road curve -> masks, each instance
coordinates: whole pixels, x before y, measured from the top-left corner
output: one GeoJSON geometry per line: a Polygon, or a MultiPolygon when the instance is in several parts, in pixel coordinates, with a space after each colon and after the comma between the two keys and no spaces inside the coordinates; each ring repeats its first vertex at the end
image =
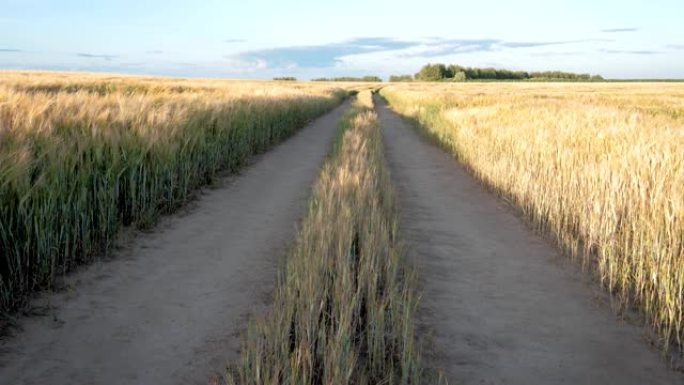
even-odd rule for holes
{"type": "Polygon", "coordinates": [[[137,237],[132,246],[110,261],[94,264],[68,278],[76,284],[75,290],[49,296],[53,307],[48,316],[27,318],[21,321],[23,331],[8,340],[2,341],[0,359],[0,384],[206,384],[222,374],[227,363],[237,358],[239,335],[249,314],[263,309],[269,301],[279,263],[289,242],[294,238],[296,224],[304,212],[311,187],[335,134],[337,122],[349,103],[345,103],[328,114],[318,119],[285,142],[259,157],[253,164],[218,188],[207,190],[186,214],[166,218],[154,232],[137,237]]]}
{"type": "Polygon", "coordinates": [[[397,189],[402,231],[410,259],[416,264],[420,276],[421,298],[418,319],[419,332],[428,340],[424,352],[429,366],[442,370],[451,384],[603,384],[630,385],[683,384],[684,376],[669,369],[657,350],[649,346],[641,328],[618,320],[614,313],[599,300],[603,298],[575,267],[567,263],[549,243],[536,235],[493,195],[487,192],[451,157],[422,138],[381,100],[376,98],[389,166],[397,189]]]}

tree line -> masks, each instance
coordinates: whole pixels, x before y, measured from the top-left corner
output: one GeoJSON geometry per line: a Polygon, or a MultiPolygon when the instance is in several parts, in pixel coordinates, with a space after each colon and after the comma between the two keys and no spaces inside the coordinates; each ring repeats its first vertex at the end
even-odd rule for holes
{"type": "Polygon", "coordinates": [[[414,75],[394,75],[390,76],[390,82],[413,81],[456,81],[479,80],[539,80],[588,81],[600,81],[605,80],[599,75],[581,74],[559,71],[530,72],[526,71],[514,71],[503,69],[489,68],[467,67],[453,64],[449,65],[439,63],[435,64],[428,64],[422,67],[420,71],[414,75]]]}

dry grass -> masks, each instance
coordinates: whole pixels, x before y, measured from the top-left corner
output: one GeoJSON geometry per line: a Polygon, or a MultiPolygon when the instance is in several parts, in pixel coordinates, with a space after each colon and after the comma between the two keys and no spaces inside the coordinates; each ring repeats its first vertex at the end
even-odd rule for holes
{"type": "Polygon", "coordinates": [[[551,232],[563,248],[595,269],[604,285],[627,305],[636,304],[659,334],[666,349],[673,343],[681,347],[684,328],[684,84],[515,84],[403,85],[387,87],[381,92],[399,112],[420,122],[423,128],[445,146],[481,180],[517,204],[541,230],[551,232]]]}
{"type": "Polygon", "coordinates": [[[321,114],[339,102],[345,92],[324,84],[290,84],[124,77],[78,74],[0,72],[0,236],[0,313],[16,308],[32,290],[49,285],[58,274],[77,264],[89,261],[94,254],[108,251],[121,225],[151,226],[160,214],[171,211],[186,201],[193,190],[211,181],[221,169],[236,170],[250,157],[287,137],[314,117],[321,114]]]}
{"type": "Polygon", "coordinates": [[[418,384],[419,368],[414,343],[413,316],[416,300],[411,277],[405,268],[397,241],[397,227],[394,196],[384,158],[377,118],[373,111],[370,92],[361,92],[357,103],[343,121],[340,137],[331,157],[326,163],[314,188],[310,206],[276,289],[273,308],[269,315],[251,324],[243,349],[242,360],[233,380],[241,384],[418,384]]]}

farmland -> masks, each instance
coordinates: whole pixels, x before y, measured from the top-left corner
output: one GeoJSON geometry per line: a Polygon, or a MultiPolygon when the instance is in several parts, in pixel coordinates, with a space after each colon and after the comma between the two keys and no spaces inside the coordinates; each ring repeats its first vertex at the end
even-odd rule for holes
{"type": "Polygon", "coordinates": [[[684,86],[673,83],[381,83],[330,81],[303,82],[284,76],[274,81],[195,80],[87,74],[0,72],[0,310],[10,332],[2,340],[0,382],[14,383],[172,383],[289,384],[550,383],[682,383],[678,367],[684,341],[684,86]]]}

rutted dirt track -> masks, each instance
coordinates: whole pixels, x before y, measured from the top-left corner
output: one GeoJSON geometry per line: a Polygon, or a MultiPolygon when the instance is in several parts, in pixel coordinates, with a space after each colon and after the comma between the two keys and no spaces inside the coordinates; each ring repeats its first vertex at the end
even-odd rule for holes
{"type": "MultiPolygon", "coordinates": [[[[49,296],[52,307],[47,316],[22,319],[23,332],[0,343],[0,384],[206,384],[222,373],[226,364],[238,358],[239,333],[246,325],[247,316],[266,307],[283,252],[294,236],[296,224],[305,209],[311,185],[328,149],[346,104],[318,120],[266,154],[221,187],[207,190],[186,214],[166,218],[155,232],[141,235],[112,261],[94,264],[69,277],[75,289],[49,296]]],[[[423,350],[428,366],[443,370],[450,384],[682,384],[684,376],[667,368],[657,349],[649,347],[641,328],[619,321],[593,286],[546,241],[531,232],[513,212],[485,190],[448,155],[425,141],[381,100],[375,98],[389,163],[398,192],[403,237],[421,278],[421,303],[419,311],[419,333],[428,340],[423,350]]]]}
{"type": "Polygon", "coordinates": [[[611,310],[596,299],[602,298],[572,265],[567,265],[548,242],[533,234],[512,212],[486,191],[448,155],[419,137],[411,127],[376,97],[388,161],[398,193],[402,230],[410,258],[417,266],[421,281],[421,303],[419,311],[419,331],[430,336],[429,351],[425,351],[429,365],[443,370],[450,384],[652,384],[684,384],[684,376],[668,369],[656,349],[649,347],[641,328],[620,322],[611,310]]]}
{"type": "Polygon", "coordinates": [[[240,330],[245,327],[247,315],[267,304],[279,263],[289,242],[294,238],[296,224],[304,211],[311,186],[333,138],[337,121],[348,104],[346,104],[314,122],[287,141],[268,152],[224,186],[207,191],[187,214],[166,219],[158,231],[138,237],[130,249],[112,261],[92,265],[69,279],[79,282],[72,292],[53,295],[50,302],[57,307],[47,316],[22,320],[23,332],[3,343],[0,358],[0,384],[207,384],[212,376],[220,375],[228,362],[237,358],[240,330]]]}

